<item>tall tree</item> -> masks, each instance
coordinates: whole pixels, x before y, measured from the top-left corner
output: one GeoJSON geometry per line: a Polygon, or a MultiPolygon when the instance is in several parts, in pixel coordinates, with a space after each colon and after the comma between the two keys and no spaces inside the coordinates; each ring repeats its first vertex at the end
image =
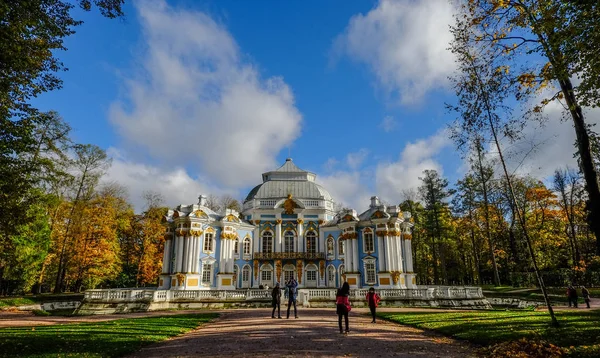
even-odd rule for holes
{"type": "Polygon", "coordinates": [[[450,213],[448,207],[447,199],[452,193],[447,189],[449,182],[444,178],[440,177],[436,170],[425,170],[421,179],[422,183],[418,190],[424,205],[424,227],[431,241],[434,278],[435,284],[447,283],[445,242],[447,233],[446,220],[450,213]]]}
{"type": "Polygon", "coordinates": [[[587,0],[579,2],[556,0],[464,0],[463,4],[464,16],[469,20],[462,23],[470,29],[463,33],[480,46],[488,47],[495,60],[493,70],[505,73],[509,80],[503,83],[513,89],[516,100],[521,101],[532,95],[539,95],[540,91],[549,85],[558,87],[559,91],[548,98],[544,98],[528,113],[533,114],[542,112],[544,106],[555,100],[562,101],[575,129],[577,152],[581,171],[585,180],[588,197],[589,225],[597,240],[596,252],[600,255],[600,188],[593,160],[589,133],[582,108],[582,104],[596,106],[600,104],[600,85],[598,64],[599,52],[596,46],[589,46],[591,40],[600,39],[600,29],[597,25],[600,21],[599,4],[587,0]],[[576,77],[581,78],[581,86],[575,86],[571,80],[576,77]]]}
{"type": "MultiPolygon", "coordinates": [[[[499,159],[510,194],[530,255],[532,266],[535,272],[554,326],[559,326],[549,301],[545,285],[539,269],[524,213],[518,206],[511,179],[511,175],[507,167],[499,137],[499,130],[503,129],[509,137],[514,136],[516,131],[514,123],[507,120],[512,113],[504,102],[512,89],[510,78],[505,75],[508,71],[508,67],[496,66],[497,62],[505,49],[486,45],[480,41],[481,36],[474,25],[482,22],[479,6],[487,7],[487,3],[483,0],[471,0],[467,7],[467,11],[456,16],[456,24],[450,29],[453,35],[452,50],[457,57],[459,72],[453,79],[459,104],[450,107],[459,114],[459,130],[455,132],[455,139],[459,147],[471,142],[483,133],[488,133],[497,149],[499,159]]],[[[503,19],[484,19],[488,22],[495,23],[503,19]]],[[[502,6],[497,3],[494,7],[502,6]]],[[[488,33],[486,28],[484,34],[488,33]]]]}
{"type": "Polygon", "coordinates": [[[100,178],[111,164],[103,149],[93,145],[77,145],[74,149],[75,159],[73,163],[76,178],[72,190],[72,198],[67,204],[66,215],[61,222],[64,228],[57,250],[58,266],[54,291],[57,293],[64,291],[64,280],[67,274],[68,262],[71,256],[67,250],[74,240],[74,230],[81,230],[81,226],[80,221],[83,216],[83,209],[88,201],[92,199],[95,188],[100,178]]]}

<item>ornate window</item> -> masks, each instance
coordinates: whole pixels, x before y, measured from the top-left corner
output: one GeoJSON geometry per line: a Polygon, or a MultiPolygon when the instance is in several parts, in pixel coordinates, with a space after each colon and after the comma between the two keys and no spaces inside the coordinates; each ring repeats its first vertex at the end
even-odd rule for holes
{"type": "Polygon", "coordinates": [[[233,276],[234,287],[238,288],[239,272],[239,267],[236,265],[234,265],[234,278],[233,276]]]}
{"type": "Polygon", "coordinates": [[[214,235],[211,233],[205,233],[204,244],[204,251],[207,252],[213,252],[214,250],[214,242],[213,244],[214,235]]]}
{"type": "Polygon", "coordinates": [[[369,253],[374,252],[374,236],[372,231],[367,232],[366,230],[363,234],[363,246],[364,252],[369,253]]]}
{"type": "Polygon", "coordinates": [[[246,237],[243,242],[243,252],[244,256],[252,254],[251,253],[251,245],[250,238],[246,237]]]}
{"type": "Polygon", "coordinates": [[[235,257],[239,257],[239,240],[237,237],[234,241],[234,255],[235,257]]]}
{"type": "Polygon", "coordinates": [[[262,252],[265,253],[272,253],[273,251],[273,236],[272,232],[268,231],[265,231],[262,235],[262,252]]]}
{"type": "Polygon", "coordinates": [[[371,258],[365,258],[364,261],[364,268],[365,280],[366,284],[372,285],[376,283],[376,270],[375,263],[376,263],[374,258],[370,257],[371,258]]]}
{"type": "Polygon", "coordinates": [[[212,263],[210,263],[204,262],[202,266],[202,284],[205,285],[210,285],[212,282],[212,267],[213,267],[212,263]]]}
{"type": "Polygon", "coordinates": [[[338,256],[344,256],[344,239],[343,241],[340,237],[338,240],[338,256]]]}
{"type": "Polygon", "coordinates": [[[333,237],[329,237],[327,240],[327,256],[333,257],[334,255],[334,241],[333,237]]]}
{"type": "Polygon", "coordinates": [[[246,288],[249,287],[250,277],[250,266],[246,265],[245,265],[242,270],[242,287],[246,288]]]}
{"type": "Polygon", "coordinates": [[[317,267],[313,264],[309,265],[307,265],[306,270],[306,287],[316,287],[317,285],[317,277],[318,271],[317,267]]]}
{"type": "Polygon", "coordinates": [[[295,274],[295,269],[294,265],[293,265],[288,264],[283,267],[284,278],[284,282],[286,282],[295,277],[294,272],[295,274]]]}
{"type": "Polygon", "coordinates": [[[261,267],[260,273],[261,283],[262,284],[272,284],[273,274],[273,268],[270,264],[266,264],[261,267]]]}
{"type": "Polygon", "coordinates": [[[306,235],[306,252],[309,253],[316,253],[317,250],[316,245],[316,233],[313,231],[309,231],[306,235]]]}
{"type": "Polygon", "coordinates": [[[294,252],[294,233],[291,231],[286,231],[284,235],[284,252],[289,253],[294,252]]]}
{"type": "Polygon", "coordinates": [[[345,282],[344,276],[345,274],[345,265],[343,264],[341,264],[338,269],[339,278],[340,286],[342,282],[345,282]]]}
{"type": "Polygon", "coordinates": [[[328,268],[327,274],[328,280],[328,286],[331,287],[336,287],[335,273],[335,269],[333,265],[330,265],[328,268]]]}

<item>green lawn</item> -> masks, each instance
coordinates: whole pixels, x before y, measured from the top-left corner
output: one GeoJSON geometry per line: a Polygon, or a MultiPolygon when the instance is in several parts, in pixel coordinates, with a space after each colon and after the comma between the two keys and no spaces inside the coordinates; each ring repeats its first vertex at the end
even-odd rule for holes
{"type": "MultiPolygon", "coordinates": [[[[497,287],[491,286],[482,286],[484,296],[489,297],[512,297],[527,300],[538,301],[543,302],[544,300],[543,296],[539,288],[518,288],[507,286],[501,286],[497,287]]],[[[567,303],[568,301],[565,292],[567,288],[548,288],[547,291],[551,302],[560,303],[567,303]]],[[[588,288],[592,297],[600,297],[600,288],[588,288]]],[[[578,287],[579,300],[577,301],[581,304],[585,304],[581,295],[581,291],[578,287]]]]}
{"type": "Polygon", "coordinates": [[[30,327],[6,328],[0,329],[0,356],[13,357],[73,357],[77,356],[92,357],[117,357],[134,352],[147,345],[185,333],[217,317],[219,314],[207,313],[201,314],[188,314],[168,316],[127,319],[103,322],[30,327]]]}
{"type": "Polygon", "coordinates": [[[592,310],[580,309],[578,310],[561,311],[555,312],[561,327],[557,328],[551,327],[548,313],[539,311],[479,311],[457,312],[424,312],[378,313],[380,317],[399,323],[424,329],[433,330],[452,337],[468,341],[478,345],[485,346],[505,342],[514,341],[524,338],[532,340],[543,340],[568,350],[570,355],[581,357],[600,357],[600,310],[592,310]]]}

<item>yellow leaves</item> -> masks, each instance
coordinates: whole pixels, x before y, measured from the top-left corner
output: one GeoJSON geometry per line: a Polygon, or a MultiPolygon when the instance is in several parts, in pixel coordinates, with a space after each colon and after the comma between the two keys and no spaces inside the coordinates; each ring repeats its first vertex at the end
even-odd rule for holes
{"type": "Polygon", "coordinates": [[[532,73],[525,73],[518,76],[517,79],[521,86],[522,87],[528,88],[532,88],[536,87],[536,76],[532,73]]]}

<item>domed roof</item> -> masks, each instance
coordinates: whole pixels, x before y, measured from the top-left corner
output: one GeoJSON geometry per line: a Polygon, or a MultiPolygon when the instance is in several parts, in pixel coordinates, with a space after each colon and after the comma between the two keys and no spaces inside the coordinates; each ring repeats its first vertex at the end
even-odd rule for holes
{"type": "Polygon", "coordinates": [[[311,199],[332,200],[330,193],[320,185],[314,182],[316,175],[298,168],[289,157],[284,164],[279,168],[271,172],[263,173],[263,183],[252,189],[247,196],[244,202],[254,199],[279,198],[284,198],[291,194],[295,198],[311,199]]]}

